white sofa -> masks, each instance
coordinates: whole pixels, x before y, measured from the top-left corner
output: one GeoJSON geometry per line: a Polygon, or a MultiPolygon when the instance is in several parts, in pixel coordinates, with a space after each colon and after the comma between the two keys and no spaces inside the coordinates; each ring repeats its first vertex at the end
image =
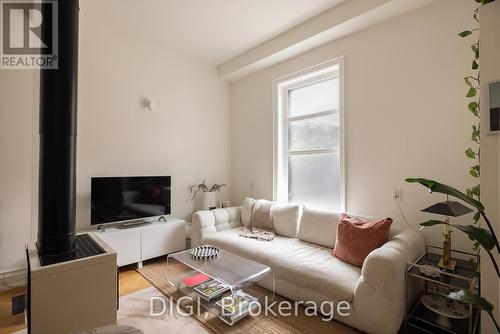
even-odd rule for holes
{"type": "MultiPolygon", "coordinates": [[[[333,257],[330,252],[334,245],[338,213],[308,211],[308,222],[304,222],[305,210],[299,221],[297,238],[276,235],[275,240],[268,242],[238,236],[243,228],[241,221],[241,207],[195,212],[192,217],[191,236],[192,247],[202,244],[210,244],[269,266],[275,276],[277,293],[296,301],[311,301],[318,304],[327,301],[339,302],[346,301],[350,303],[351,309],[350,315],[346,317],[334,315],[337,320],[369,333],[382,334],[397,333],[403,321],[405,309],[405,263],[416,259],[424,253],[424,237],[413,229],[405,228],[396,221],[392,225],[389,240],[385,245],[369,253],[361,269],[333,257]]],[[[268,289],[272,289],[272,278],[267,278],[260,284],[268,289]]]]}

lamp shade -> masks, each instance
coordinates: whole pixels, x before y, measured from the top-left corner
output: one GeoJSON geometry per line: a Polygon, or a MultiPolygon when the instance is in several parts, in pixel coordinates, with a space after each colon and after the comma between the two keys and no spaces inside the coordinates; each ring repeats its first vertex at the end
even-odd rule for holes
{"type": "Polygon", "coordinates": [[[445,202],[440,202],[420,211],[431,213],[443,215],[447,216],[456,217],[472,212],[473,210],[464,205],[459,202],[455,201],[443,201],[445,202]]]}

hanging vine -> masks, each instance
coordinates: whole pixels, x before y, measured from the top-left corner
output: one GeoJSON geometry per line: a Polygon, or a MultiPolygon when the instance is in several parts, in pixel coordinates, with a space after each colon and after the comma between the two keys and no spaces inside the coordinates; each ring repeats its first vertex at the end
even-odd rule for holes
{"type": "MultiPolygon", "coordinates": [[[[480,64],[479,60],[480,54],[479,27],[474,29],[462,31],[458,35],[463,38],[467,37],[476,32],[477,37],[471,45],[473,56],[471,67],[473,74],[465,77],[464,80],[468,88],[466,96],[469,100],[468,105],[468,110],[472,113],[475,118],[475,124],[472,125],[471,140],[475,147],[470,147],[465,150],[465,156],[475,161],[469,169],[469,174],[477,181],[476,185],[465,190],[468,196],[479,201],[481,200],[480,183],[480,163],[481,161],[480,146],[480,73],[479,68],[480,64]]],[[[479,25],[479,7],[496,0],[474,0],[480,5],[474,10],[473,17],[478,27],[479,25]]],[[[475,226],[481,226],[481,216],[478,211],[473,218],[475,226]]],[[[473,247],[474,251],[479,251],[480,244],[476,240],[473,247]]]]}

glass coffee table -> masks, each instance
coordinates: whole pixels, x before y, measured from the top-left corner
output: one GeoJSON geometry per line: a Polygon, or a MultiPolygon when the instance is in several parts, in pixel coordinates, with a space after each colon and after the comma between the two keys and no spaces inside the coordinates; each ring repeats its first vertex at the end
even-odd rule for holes
{"type": "MultiPolygon", "coordinates": [[[[200,259],[194,258],[191,254],[191,249],[190,249],[167,255],[167,263],[169,268],[167,280],[171,285],[175,287],[185,295],[190,297],[196,302],[206,309],[216,308],[220,309],[220,301],[223,297],[236,296],[246,288],[257,283],[270,275],[272,279],[272,300],[275,296],[275,279],[270,267],[221,249],[218,257],[214,258],[200,259]],[[200,289],[206,284],[212,283],[214,279],[225,287],[224,293],[212,298],[208,298],[200,294],[200,289]]],[[[222,318],[222,320],[231,325],[234,323],[222,318]]]]}

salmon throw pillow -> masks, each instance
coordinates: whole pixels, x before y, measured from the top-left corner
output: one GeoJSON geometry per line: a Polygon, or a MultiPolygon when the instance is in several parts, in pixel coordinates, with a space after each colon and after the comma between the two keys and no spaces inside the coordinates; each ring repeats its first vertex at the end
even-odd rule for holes
{"type": "Polygon", "coordinates": [[[336,242],[332,254],[343,261],[359,267],[362,267],[364,261],[370,252],[386,243],[388,239],[390,227],[392,223],[392,218],[387,218],[379,220],[371,221],[364,219],[355,217],[351,217],[343,212],[340,217],[340,221],[337,230],[336,242]]]}

